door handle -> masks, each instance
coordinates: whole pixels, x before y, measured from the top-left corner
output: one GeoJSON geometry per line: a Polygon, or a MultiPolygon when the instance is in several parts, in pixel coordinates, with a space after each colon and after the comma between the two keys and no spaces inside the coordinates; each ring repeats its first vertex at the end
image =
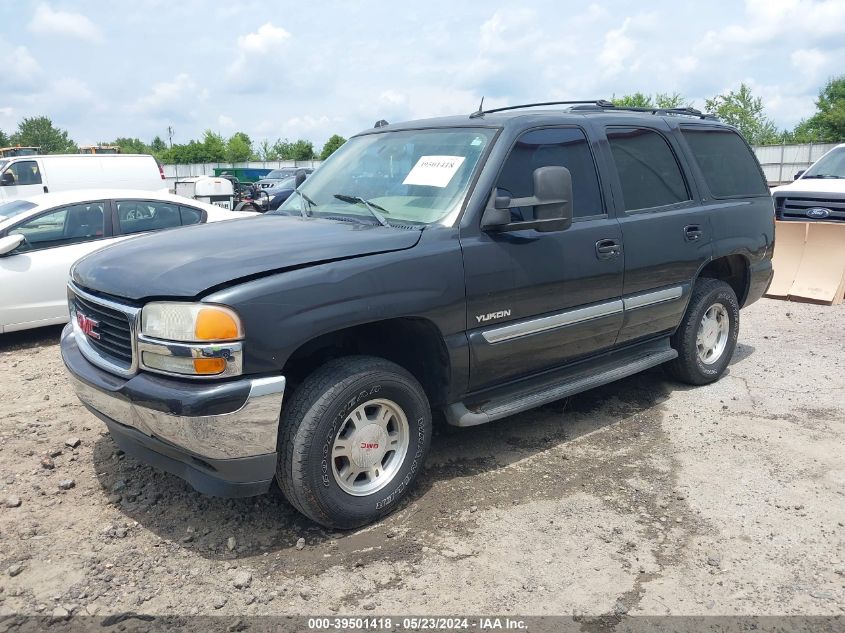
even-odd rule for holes
{"type": "Polygon", "coordinates": [[[604,260],[610,259],[619,255],[622,253],[622,245],[618,240],[610,239],[603,239],[596,242],[595,248],[597,259],[604,260]]]}
{"type": "Polygon", "coordinates": [[[703,236],[703,231],[700,225],[688,225],[684,227],[684,236],[686,241],[696,241],[700,240],[703,236]]]}

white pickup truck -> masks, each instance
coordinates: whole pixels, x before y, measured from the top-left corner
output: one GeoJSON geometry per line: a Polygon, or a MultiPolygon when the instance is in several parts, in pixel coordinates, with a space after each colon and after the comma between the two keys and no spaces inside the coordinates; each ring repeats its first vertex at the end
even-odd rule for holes
{"type": "Polygon", "coordinates": [[[771,189],[775,201],[776,215],[778,220],[798,220],[802,221],[815,220],[845,222],[845,144],[840,144],[825,154],[803,173],[799,172],[795,182],[771,189]]]}

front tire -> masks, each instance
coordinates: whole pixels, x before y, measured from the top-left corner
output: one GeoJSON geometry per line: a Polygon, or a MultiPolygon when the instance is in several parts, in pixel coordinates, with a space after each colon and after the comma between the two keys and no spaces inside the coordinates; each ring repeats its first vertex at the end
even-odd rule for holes
{"type": "Polygon", "coordinates": [[[283,408],[279,439],[279,461],[275,478],[288,501],[310,519],[328,528],[351,529],[377,520],[395,509],[416,480],[429,449],[432,428],[430,407],[422,387],[409,372],[392,362],[375,357],[355,356],[331,361],[306,378],[283,408]]]}
{"type": "Polygon", "coordinates": [[[736,346],[739,328],[739,305],[733,289],[724,281],[710,278],[701,278],[695,284],[685,316],[671,340],[672,347],[678,351],[678,358],[667,365],[668,372],[679,381],[694,385],[702,385],[714,382],[722,376],[732,357],[736,346]]]}

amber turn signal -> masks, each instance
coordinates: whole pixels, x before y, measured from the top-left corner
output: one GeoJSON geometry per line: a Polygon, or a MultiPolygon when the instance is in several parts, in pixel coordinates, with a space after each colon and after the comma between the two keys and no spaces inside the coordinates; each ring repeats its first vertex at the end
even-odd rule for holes
{"type": "Polygon", "coordinates": [[[226,360],[223,358],[201,358],[192,360],[196,374],[203,375],[210,375],[222,373],[226,367],[226,360]]]}
{"type": "Polygon", "coordinates": [[[237,339],[240,335],[240,331],[239,324],[234,315],[228,310],[222,308],[212,307],[203,307],[198,311],[195,322],[195,333],[197,340],[206,340],[213,341],[237,339]]]}

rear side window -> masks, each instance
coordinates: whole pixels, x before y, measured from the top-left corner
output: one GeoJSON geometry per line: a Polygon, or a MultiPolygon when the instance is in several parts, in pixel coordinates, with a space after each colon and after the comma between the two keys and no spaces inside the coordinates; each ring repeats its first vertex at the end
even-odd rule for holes
{"type": "Polygon", "coordinates": [[[682,132],[699,166],[712,195],[717,198],[744,196],[769,195],[768,187],[762,176],[756,160],[748,146],[738,134],[730,130],[683,127],[682,132]]]}
{"type": "Polygon", "coordinates": [[[690,200],[690,196],[680,167],[670,146],[663,136],[655,131],[641,128],[608,128],[607,135],[621,184],[626,212],[676,204],[690,200]]]}
{"type": "MultiPolygon", "coordinates": [[[[548,128],[526,132],[518,140],[507,159],[497,182],[497,195],[506,195],[516,199],[533,195],[533,173],[536,168],[547,166],[564,166],[570,171],[573,189],[573,217],[584,217],[605,214],[595,164],[584,132],[577,128],[548,128]]],[[[520,221],[533,219],[530,209],[511,209],[512,220],[520,221]]]]}
{"type": "Polygon", "coordinates": [[[124,200],[116,202],[117,217],[120,233],[125,235],[139,232],[154,231],[181,226],[182,222],[178,205],[161,201],[124,200]]]}

